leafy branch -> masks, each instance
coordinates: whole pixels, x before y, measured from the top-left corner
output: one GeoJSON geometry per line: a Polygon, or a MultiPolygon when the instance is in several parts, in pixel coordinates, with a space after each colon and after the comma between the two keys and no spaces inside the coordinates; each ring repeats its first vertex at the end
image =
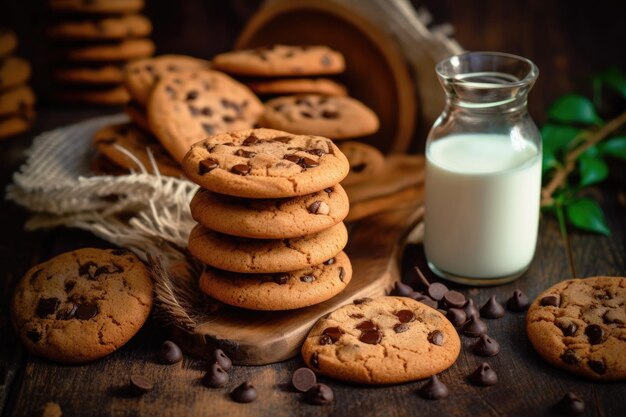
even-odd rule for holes
{"type": "Polygon", "coordinates": [[[582,195],[585,188],[603,181],[609,176],[609,167],[605,159],[614,158],[626,160],[626,135],[619,135],[621,127],[626,124],[626,113],[624,104],[626,99],[626,74],[616,69],[610,69],[594,78],[594,102],[583,95],[569,94],[556,100],[548,111],[548,122],[542,127],[543,147],[543,170],[544,186],[542,190],[541,201],[542,209],[556,214],[562,234],[566,236],[566,221],[581,229],[606,235],[611,235],[601,208],[595,200],[582,195]],[[606,122],[599,116],[597,108],[602,106],[606,94],[613,94],[613,98],[618,97],[619,105],[623,112],[606,122]]]}

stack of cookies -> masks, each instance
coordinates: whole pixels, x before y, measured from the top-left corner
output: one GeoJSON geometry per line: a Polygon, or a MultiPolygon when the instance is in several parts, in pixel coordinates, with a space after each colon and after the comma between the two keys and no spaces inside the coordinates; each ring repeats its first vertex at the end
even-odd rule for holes
{"type": "Polygon", "coordinates": [[[0,139],[16,135],[29,129],[35,116],[34,107],[36,99],[32,89],[26,84],[30,77],[31,71],[30,64],[22,58],[13,55],[18,43],[15,33],[7,29],[0,28],[0,139]]]}
{"type": "Polygon", "coordinates": [[[188,248],[192,255],[207,266],[200,278],[200,289],[210,296],[229,305],[254,310],[290,310],[317,304],[332,298],[346,287],[352,276],[350,261],[343,250],[347,242],[347,231],[342,221],[349,211],[349,201],[339,182],[348,174],[349,162],[331,140],[320,136],[296,135],[271,129],[250,129],[214,135],[193,145],[183,160],[183,169],[186,175],[202,187],[191,202],[191,214],[199,223],[190,234],[188,248]]]}
{"type": "Polygon", "coordinates": [[[57,83],[54,94],[55,98],[64,101],[79,102],[102,105],[122,105],[128,101],[129,96],[122,84],[123,73],[122,68],[124,64],[130,61],[151,56],[154,52],[155,46],[148,37],[152,30],[151,22],[144,16],[138,13],[144,6],[144,0],[48,0],[50,11],[54,12],[53,21],[48,29],[48,35],[54,42],[60,56],[52,75],[57,83]]]}

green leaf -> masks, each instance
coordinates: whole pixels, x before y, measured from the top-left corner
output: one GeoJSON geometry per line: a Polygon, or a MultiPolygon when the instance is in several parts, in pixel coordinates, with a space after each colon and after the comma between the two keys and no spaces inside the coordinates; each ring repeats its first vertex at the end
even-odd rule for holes
{"type": "Polygon", "coordinates": [[[569,221],[575,226],[581,229],[609,236],[610,235],[610,231],[601,208],[594,200],[587,198],[582,198],[566,206],[566,214],[569,221]]]}
{"type": "Polygon", "coordinates": [[[600,182],[608,177],[609,170],[607,165],[601,157],[594,155],[599,153],[592,147],[590,150],[584,153],[579,157],[580,175],[580,186],[586,186],[600,182]],[[593,149],[593,152],[588,152],[593,149]]]}
{"type": "Polygon", "coordinates": [[[544,148],[542,156],[542,174],[544,174],[548,171],[557,167],[558,163],[558,162],[554,154],[551,150],[544,148]]]}
{"type": "Polygon", "coordinates": [[[614,91],[621,95],[622,97],[626,98],[626,75],[618,68],[614,67],[610,68],[598,75],[597,79],[604,85],[614,91]]]}
{"type": "Polygon", "coordinates": [[[547,123],[542,127],[541,132],[543,143],[544,152],[547,150],[555,153],[560,150],[565,148],[581,131],[580,129],[569,126],[559,125],[551,123],[547,123]]]}
{"type": "Polygon", "coordinates": [[[591,100],[581,95],[571,94],[560,97],[556,100],[548,110],[548,117],[553,120],[565,123],[573,123],[592,124],[599,125],[603,123],[601,118],[599,117],[591,100]]]}
{"type": "Polygon", "coordinates": [[[620,136],[608,140],[604,142],[599,145],[600,150],[603,154],[608,155],[626,160],[626,136],[620,136]]]}

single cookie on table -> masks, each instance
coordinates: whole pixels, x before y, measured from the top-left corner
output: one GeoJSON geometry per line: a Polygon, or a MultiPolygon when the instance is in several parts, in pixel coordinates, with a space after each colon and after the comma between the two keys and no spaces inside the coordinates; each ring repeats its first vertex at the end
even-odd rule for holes
{"type": "Polygon", "coordinates": [[[121,84],[123,77],[122,69],[118,66],[104,64],[100,67],[67,67],[55,68],[52,73],[52,77],[57,81],[69,84],[94,84],[98,85],[103,84],[121,84]]]}
{"type": "Polygon", "coordinates": [[[168,176],[179,177],[183,174],[179,166],[171,157],[157,140],[148,133],[129,123],[106,126],[95,133],[93,140],[99,152],[121,167],[141,172],[138,162],[150,173],[154,174],[154,168],[148,153],[148,149],[151,152],[160,174],[168,176]],[[130,157],[127,153],[131,153],[134,158],[130,157]]]}
{"type": "Polygon", "coordinates": [[[460,352],[461,342],[452,324],[438,311],[407,297],[380,297],[375,299],[360,299],[351,304],[345,305],[317,321],[309,333],[302,347],[301,354],[307,366],[317,373],[341,380],[365,384],[390,384],[401,383],[425,378],[439,373],[450,367],[456,360],[460,352]]]}
{"type": "Polygon", "coordinates": [[[144,16],[135,14],[112,17],[107,17],[97,20],[92,19],[88,20],[70,21],[65,21],[51,25],[47,31],[49,37],[54,39],[67,40],[110,40],[131,38],[148,36],[152,31],[152,25],[149,19],[144,16]]]}
{"type": "Polygon", "coordinates": [[[347,96],[347,90],[345,86],[333,80],[326,78],[314,78],[310,79],[304,78],[296,78],[294,79],[289,78],[285,79],[258,80],[245,83],[255,93],[261,95],[283,95],[306,94],[317,94],[330,95],[347,96]]]}
{"type": "Polygon", "coordinates": [[[168,74],[177,74],[193,70],[209,69],[210,62],[202,59],[181,55],[162,55],[156,57],[133,61],[125,66],[124,71],[124,83],[130,94],[136,102],[145,107],[147,106],[150,94],[158,80],[168,74]]]}
{"type": "Polygon", "coordinates": [[[336,256],[321,264],[300,270],[290,272],[271,274],[243,274],[224,271],[206,267],[199,280],[200,289],[206,294],[219,301],[232,306],[254,310],[264,310],[268,311],[297,309],[321,303],[340,293],[350,282],[352,275],[352,269],[348,256],[343,252],[339,252],[336,256]]]}
{"type": "Polygon", "coordinates": [[[72,62],[100,62],[125,61],[149,57],[154,53],[155,47],[154,43],[148,39],[127,39],[117,42],[110,42],[79,46],[64,49],[64,55],[66,59],[72,62]]]}
{"type": "Polygon", "coordinates": [[[140,11],[144,6],[144,0],[48,0],[48,7],[52,10],[57,12],[80,13],[91,14],[89,13],[100,14],[133,13],[140,11]]]}
{"type": "Polygon", "coordinates": [[[249,198],[272,198],[295,197],[313,193],[335,185],[347,175],[349,168],[348,161],[331,140],[318,136],[294,135],[286,132],[268,129],[253,129],[215,135],[193,145],[185,157],[182,165],[186,175],[201,187],[217,193],[249,198]]]}
{"type": "Polygon", "coordinates": [[[221,72],[209,70],[197,70],[178,74],[169,74],[162,77],[153,90],[147,107],[149,124],[154,133],[174,158],[180,162],[189,150],[192,144],[213,134],[252,128],[263,109],[262,103],[248,88],[221,72]]]}
{"type": "Polygon", "coordinates": [[[30,78],[31,72],[31,67],[27,60],[20,57],[12,56],[0,61],[0,90],[4,90],[25,83],[30,78]]]}
{"type": "Polygon", "coordinates": [[[275,273],[293,271],[318,265],[337,255],[347,245],[348,235],[344,223],[339,223],[334,226],[320,232],[302,237],[278,240],[250,239],[231,236],[218,233],[197,225],[192,230],[189,237],[188,249],[193,256],[202,262],[212,267],[232,272],[247,273],[275,273]]]}
{"type": "Polygon", "coordinates": [[[125,113],[129,116],[132,122],[142,129],[147,132],[151,132],[151,131],[145,110],[140,104],[136,102],[131,99],[131,100],[127,102],[124,108],[125,113]]]}
{"type": "Polygon", "coordinates": [[[309,94],[305,95],[287,96],[273,99],[265,103],[265,110],[258,122],[259,126],[287,131],[297,134],[314,134],[328,137],[334,140],[360,137],[375,133],[379,127],[379,120],[374,112],[358,100],[348,97],[309,94]]]}
{"type": "Polygon", "coordinates": [[[342,187],[338,184],[324,190],[303,196],[280,199],[247,199],[214,193],[205,189],[199,189],[190,204],[191,213],[194,219],[207,228],[222,233],[234,236],[262,239],[276,239],[291,238],[315,233],[326,229],[340,222],[347,216],[349,209],[349,202],[346,194],[342,187]]]}
{"type": "Polygon", "coordinates": [[[61,101],[73,103],[83,103],[100,105],[115,106],[122,105],[129,101],[130,98],[126,90],[123,86],[106,87],[100,88],[84,86],[80,88],[69,88],[61,89],[60,87],[52,93],[54,98],[61,101]]]}
{"type": "Polygon", "coordinates": [[[385,157],[378,149],[368,144],[352,141],[342,142],[337,144],[338,148],[345,154],[350,164],[350,171],[346,178],[341,182],[345,185],[351,185],[366,181],[379,175],[383,170],[385,163],[385,157]]]}
{"type": "Polygon", "coordinates": [[[148,317],[152,304],[152,283],[147,269],[135,255],[128,251],[119,249],[110,250],[87,248],[62,254],[29,270],[16,287],[11,304],[12,322],[24,346],[32,353],[53,360],[66,363],[84,363],[100,358],[114,351],[127,342],[142,326],[148,317]]]}
{"type": "Polygon", "coordinates": [[[0,116],[6,116],[22,112],[28,112],[28,110],[33,108],[36,100],[35,96],[31,88],[26,85],[21,85],[0,93],[0,116]]]}
{"type": "Polygon", "coordinates": [[[626,308],[626,278],[600,276],[583,279],[573,279],[560,282],[540,294],[529,308],[526,319],[526,328],[528,336],[535,350],[548,362],[571,373],[577,374],[594,380],[605,381],[626,380],[626,308]]]}
{"type": "Polygon", "coordinates": [[[14,52],[17,47],[18,43],[17,37],[13,31],[6,28],[0,28],[0,58],[4,58],[14,52]]]}
{"type": "Polygon", "coordinates": [[[214,68],[234,75],[257,76],[300,76],[333,74],[342,73],[345,69],[345,61],[342,54],[326,46],[317,45],[313,46],[274,45],[255,49],[232,51],[216,55],[212,61],[214,68]]]}

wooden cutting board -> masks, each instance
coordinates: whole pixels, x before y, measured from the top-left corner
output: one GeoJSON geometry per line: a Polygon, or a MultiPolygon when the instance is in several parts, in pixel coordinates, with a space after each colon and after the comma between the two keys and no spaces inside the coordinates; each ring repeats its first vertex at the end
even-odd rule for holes
{"type": "Polygon", "coordinates": [[[197,357],[208,357],[216,347],[223,349],[236,364],[259,365],[282,361],[298,355],[300,347],[309,330],[318,318],[357,298],[381,296],[391,289],[395,281],[399,280],[399,258],[403,252],[405,237],[422,218],[422,204],[416,203],[399,209],[381,213],[354,224],[350,228],[350,238],[346,251],[350,258],[353,266],[353,277],[350,283],[342,293],[330,300],[318,305],[302,309],[283,312],[258,312],[220,305],[210,313],[195,319],[197,323],[193,328],[185,331],[178,327],[172,327],[172,337],[183,349],[187,354],[197,357]]]}

